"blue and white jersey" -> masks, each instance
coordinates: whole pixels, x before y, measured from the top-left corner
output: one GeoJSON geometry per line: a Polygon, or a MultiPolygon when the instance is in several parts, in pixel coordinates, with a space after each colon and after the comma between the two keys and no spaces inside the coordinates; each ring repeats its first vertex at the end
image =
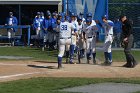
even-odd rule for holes
{"type": "Polygon", "coordinates": [[[36,17],[33,22],[33,26],[36,30],[36,28],[41,29],[42,22],[43,22],[41,18],[36,17]]]}
{"type": "MultiPolygon", "coordinates": [[[[75,21],[71,21],[71,25],[72,23],[77,31],[78,27],[77,29],[78,26],[78,23],[75,19],[75,21]]],[[[72,31],[72,34],[74,34],[74,31],[72,31]]]]}
{"type": "Polygon", "coordinates": [[[44,18],[40,17],[40,19],[39,19],[41,24],[41,26],[44,20],[44,18]]]}
{"type": "Polygon", "coordinates": [[[60,24],[60,28],[59,37],[62,38],[66,38],[71,37],[72,29],[75,29],[75,26],[73,24],[66,21],[67,22],[61,22],[60,24]]]}
{"type": "Polygon", "coordinates": [[[95,25],[91,25],[93,24],[89,25],[85,24],[83,28],[83,30],[85,33],[86,38],[87,38],[91,37],[96,36],[96,30],[94,28],[95,25]]]}
{"type": "Polygon", "coordinates": [[[71,21],[71,22],[75,27],[77,30],[78,22],[76,20],[75,21],[71,21]]]}
{"type": "Polygon", "coordinates": [[[17,18],[13,16],[14,17],[10,17],[6,19],[6,24],[9,25],[17,25],[18,23],[17,18]]]}
{"type": "Polygon", "coordinates": [[[114,24],[111,20],[107,20],[107,23],[103,23],[103,27],[105,32],[105,35],[113,35],[113,28],[114,24]]]}

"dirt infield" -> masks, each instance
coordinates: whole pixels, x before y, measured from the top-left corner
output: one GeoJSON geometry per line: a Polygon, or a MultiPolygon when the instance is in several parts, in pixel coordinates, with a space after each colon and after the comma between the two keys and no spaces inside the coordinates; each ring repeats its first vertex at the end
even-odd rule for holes
{"type": "Polygon", "coordinates": [[[0,62],[0,82],[15,80],[22,79],[37,77],[77,77],[94,78],[125,78],[136,77],[140,77],[140,65],[138,65],[134,68],[125,68],[121,66],[125,63],[123,62],[115,62],[110,66],[104,66],[100,64],[99,65],[87,64],[63,64],[63,68],[61,69],[57,69],[57,63],[53,62],[41,61],[2,61],[4,62],[0,62]]]}

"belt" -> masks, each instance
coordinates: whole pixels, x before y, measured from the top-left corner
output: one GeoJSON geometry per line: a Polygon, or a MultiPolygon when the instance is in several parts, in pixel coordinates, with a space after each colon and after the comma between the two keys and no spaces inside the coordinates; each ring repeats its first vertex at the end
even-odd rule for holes
{"type": "MultiPolygon", "coordinates": [[[[91,38],[93,37],[89,37],[87,38],[91,38]]],[[[97,36],[92,36],[95,37],[97,36]]]]}
{"type": "Polygon", "coordinates": [[[107,36],[110,35],[114,35],[112,34],[107,34],[107,36]]]}
{"type": "Polygon", "coordinates": [[[66,37],[64,38],[58,38],[61,39],[70,39],[72,37],[66,37]]]}
{"type": "Polygon", "coordinates": [[[89,37],[87,38],[91,38],[93,37],[89,37]]]}
{"type": "Polygon", "coordinates": [[[74,35],[76,34],[71,34],[74,35]]]}

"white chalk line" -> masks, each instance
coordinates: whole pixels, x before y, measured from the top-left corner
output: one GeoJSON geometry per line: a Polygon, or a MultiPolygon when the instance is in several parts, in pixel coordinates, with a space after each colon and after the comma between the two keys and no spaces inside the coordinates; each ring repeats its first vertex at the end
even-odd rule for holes
{"type": "Polygon", "coordinates": [[[12,75],[2,76],[0,76],[0,79],[4,79],[16,77],[28,75],[39,74],[43,73],[41,72],[35,72],[31,73],[25,73],[12,75]]]}
{"type": "Polygon", "coordinates": [[[0,63],[0,65],[5,65],[3,66],[7,65],[14,66],[16,65],[21,66],[26,66],[28,64],[14,64],[4,63],[0,63]]]}

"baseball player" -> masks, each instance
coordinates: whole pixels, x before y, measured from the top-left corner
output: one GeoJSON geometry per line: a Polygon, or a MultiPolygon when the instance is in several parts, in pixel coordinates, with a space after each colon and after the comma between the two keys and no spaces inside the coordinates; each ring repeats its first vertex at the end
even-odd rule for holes
{"type": "Polygon", "coordinates": [[[92,19],[92,24],[90,25],[96,25],[96,23],[92,18],[92,13],[88,12],[90,13],[87,13],[86,18],[91,19],[92,19]]]}
{"type": "Polygon", "coordinates": [[[92,20],[93,19],[89,18],[87,19],[86,20],[86,25],[85,23],[83,30],[84,28],[84,37],[86,41],[86,50],[87,58],[87,62],[89,65],[91,58],[91,53],[93,56],[93,63],[96,64],[96,59],[95,61],[96,53],[96,32],[98,29],[95,24],[93,26],[92,21],[92,20]]]}
{"type": "Polygon", "coordinates": [[[107,65],[111,65],[112,61],[112,56],[111,47],[113,40],[113,27],[114,23],[110,20],[108,20],[106,15],[102,17],[103,22],[102,26],[105,32],[105,36],[104,49],[105,63],[107,65]]]}
{"type": "Polygon", "coordinates": [[[79,14],[79,17],[83,18],[82,19],[82,23],[85,22],[85,18],[82,16],[84,15],[81,11],[79,14]]]}
{"type": "Polygon", "coordinates": [[[40,16],[40,12],[37,12],[37,15],[33,21],[33,26],[36,32],[36,37],[37,47],[41,46],[40,45],[40,41],[42,41],[43,37],[43,36],[42,26],[43,20],[40,16]]]}
{"type": "Polygon", "coordinates": [[[71,45],[71,39],[72,35],[71,34],[74,28],[74,32],[76,33],[76,31],[75,27],[71,22],[70,24],[67,20],[66,21],[67,17],[63,18],[62,18],[61,22],[62,21],[60,24],[59,39],[59,47],[58,62],[58,69],[61,68],[62,68],[62,58],[64,54],[65,48],[66,45],[66,50],[68,50],[70,45],[71,45]]]}
{"type": "Polygon", "coordinates": [[[83,17],[77,17],[77,21],[78,23],[77,27],[78,41],[78,48],[80,51],[80,58],[83,58],[84,56],[85,45],[85,41],[83,39],[83,26],[82,21],[83,23],[82,18],[83,17]]]}
{"type": "MultiPolygon", "coordinates": [[[[18,22],[16,17],[13,16],[13,12],[9,12],[9,16],[6,20],[6,24],[4,25],[9,26],[17,26],[18,22]]],[[[16,29],[14,28],[10,28],[6,29],[8,30],[8,37],[10,45],[14,46],[14,38],[16,29]]]]}
{"type": "Polygon", "coordinates": [[[45,21],[46,27],[45,27],[48,32],[48,36],[47,34],[48,38],[49,49],[52,49],[50,50],[54,49],[53,43],[54,39],[53,29],[55,22],[52,18],[51,15],[51,13],[47,12],[46,16],[47,16],[46,20],[45,21]]]}
{"type": "MultiPolygon", "coordinates": [[[[70,46],[70,63],[74,64],[73,63],[74,52],[77,52],[76,48],[77,50],[76,44],[76,40],[77,38],[74,31],[72,31],[72,42],[70,46]]],[[[78,22],[76,20],[76,14],[75,13],[71,13],[71,21],[70,21],[75,27],[77,29],[78,22]]]]}
{"type": "MultiPolygon", "coordinates": [[[[54,35],[53,39],[54,37],[53,44],[54,48],[56,49],[57,48],[58,38],[58,34],[56,30],[53,30],[53,37],[54,35]]],[[[57,16],[55,12],[53,12],[52,15],[52,23],[53,21],[52,25],[53,23],[53,27],[54,29],[57,24],[57,16]]]]}

